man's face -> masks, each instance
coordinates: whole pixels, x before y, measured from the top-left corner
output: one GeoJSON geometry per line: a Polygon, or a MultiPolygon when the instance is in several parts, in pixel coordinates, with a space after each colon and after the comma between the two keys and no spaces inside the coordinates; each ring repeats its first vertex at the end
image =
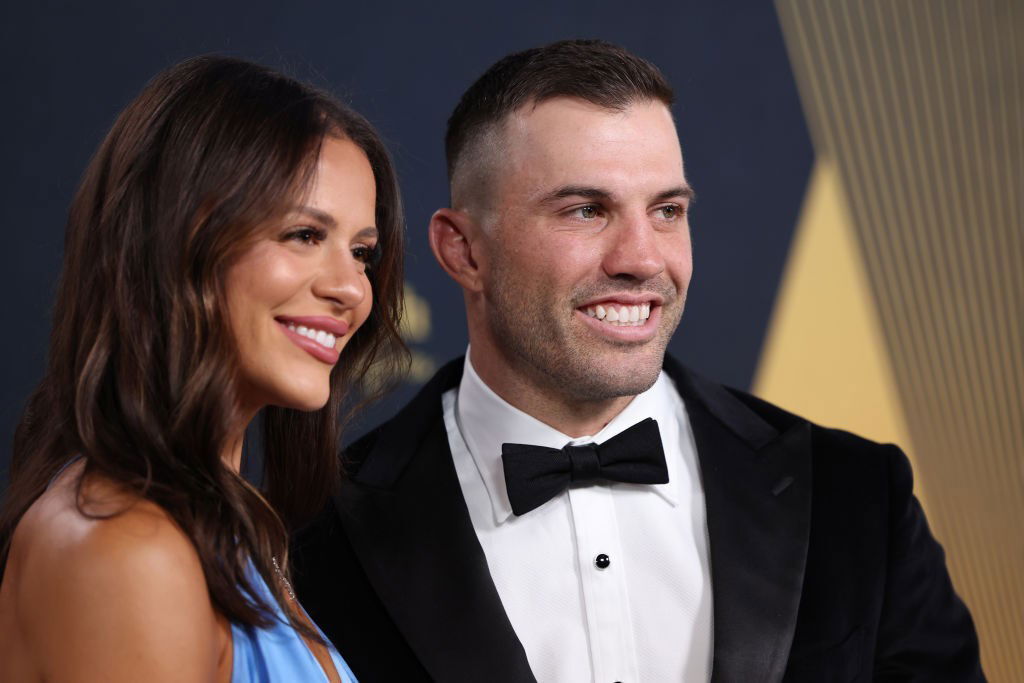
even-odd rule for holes
{"type": "Polygon", "coordinates": [[[487,332],[482,349],[474,340],[474,354],[496,355],[526,382],[571,400],[597,401],[640,393],[655,383],[668,342],[679,322],[692,269],[691,250],[687,210],[691,192],[684,175],[680,146],[669,110],[662,102],[636,102],[624,111],[612,111],[577,99],[557,98],[517,112],[506,123],[502,137],[507,155],[494,166],[495,182],[482,227],[479,260],[487,332]]]}

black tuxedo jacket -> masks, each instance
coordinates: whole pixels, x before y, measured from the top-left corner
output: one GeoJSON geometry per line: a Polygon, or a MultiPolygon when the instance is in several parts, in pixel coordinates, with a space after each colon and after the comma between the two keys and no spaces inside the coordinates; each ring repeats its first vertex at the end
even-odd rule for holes
{"type": "MultiPolygon", "coordinates": [[[[933,538],[912,490],[910,465],[897,447],[879,445],[840,431],[822,428],[755,398],[702,379],[668,358],[665,367],[685,402],[696,442],[706,503],[713,602],[713,681],[745,683],[776,681],[982,681],[977,640],[969,613],[952,588],[941,547],[933,538]]],[[[535,680],[522,647],[507,618],[473,528],[453,466],[442,414],[441,395],[461,381],[462,359],[445,366],[399,414],[345,451],[350,477],[318,520],[296,536],[293,552],[298,599],[341,652],[361,682],[521,683],[535,680]]]]}

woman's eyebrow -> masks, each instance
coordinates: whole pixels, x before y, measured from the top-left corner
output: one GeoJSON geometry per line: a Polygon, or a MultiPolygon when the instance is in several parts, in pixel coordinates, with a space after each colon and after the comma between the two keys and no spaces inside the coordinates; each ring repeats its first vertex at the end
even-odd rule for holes
{"type": "Polygon", "coordinates": [[[332,228],[336,226],[337,222],[331,215],[317,208],[305,205],[295,207],[292,211],[295,213],[301,213],[313,218],[327,227],[332,228]]]}

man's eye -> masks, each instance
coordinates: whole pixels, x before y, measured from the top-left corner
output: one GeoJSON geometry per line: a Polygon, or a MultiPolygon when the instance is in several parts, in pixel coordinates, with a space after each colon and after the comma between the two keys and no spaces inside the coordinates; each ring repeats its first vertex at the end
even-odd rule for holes
{"type": "Polygon", "coordinates": [[[683,216],[685,212],[681,206],[673,204],[674,205],[667,205],[659,208],[658,211],[662,212],[662,217],[667,220],[672,220],[677,219],[683,216]]]}
{"type": "Polygon", "coordinates": [[[579,207],[571,211],[570,216],[580,218],[587,220],[591,220],[598,217],[600,213],[599,207],[595,205],[584,205],[586,206],[579,207]]]}

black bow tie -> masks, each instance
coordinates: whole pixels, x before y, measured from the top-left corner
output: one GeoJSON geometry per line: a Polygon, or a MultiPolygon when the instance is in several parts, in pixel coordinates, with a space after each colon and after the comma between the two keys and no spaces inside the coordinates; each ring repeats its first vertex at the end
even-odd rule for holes
{"type": "Polygon", "coordinates": [[[567,445],[562,450],[525,444],[502,443],[502,456],[507,492],[514,514],[522,515],[538,507],[563,491],[572,483],[606,480],[640,484],[664,484],[669,480],[659,429],[655,420],[647,418],[601,444],[567,445]]]}

